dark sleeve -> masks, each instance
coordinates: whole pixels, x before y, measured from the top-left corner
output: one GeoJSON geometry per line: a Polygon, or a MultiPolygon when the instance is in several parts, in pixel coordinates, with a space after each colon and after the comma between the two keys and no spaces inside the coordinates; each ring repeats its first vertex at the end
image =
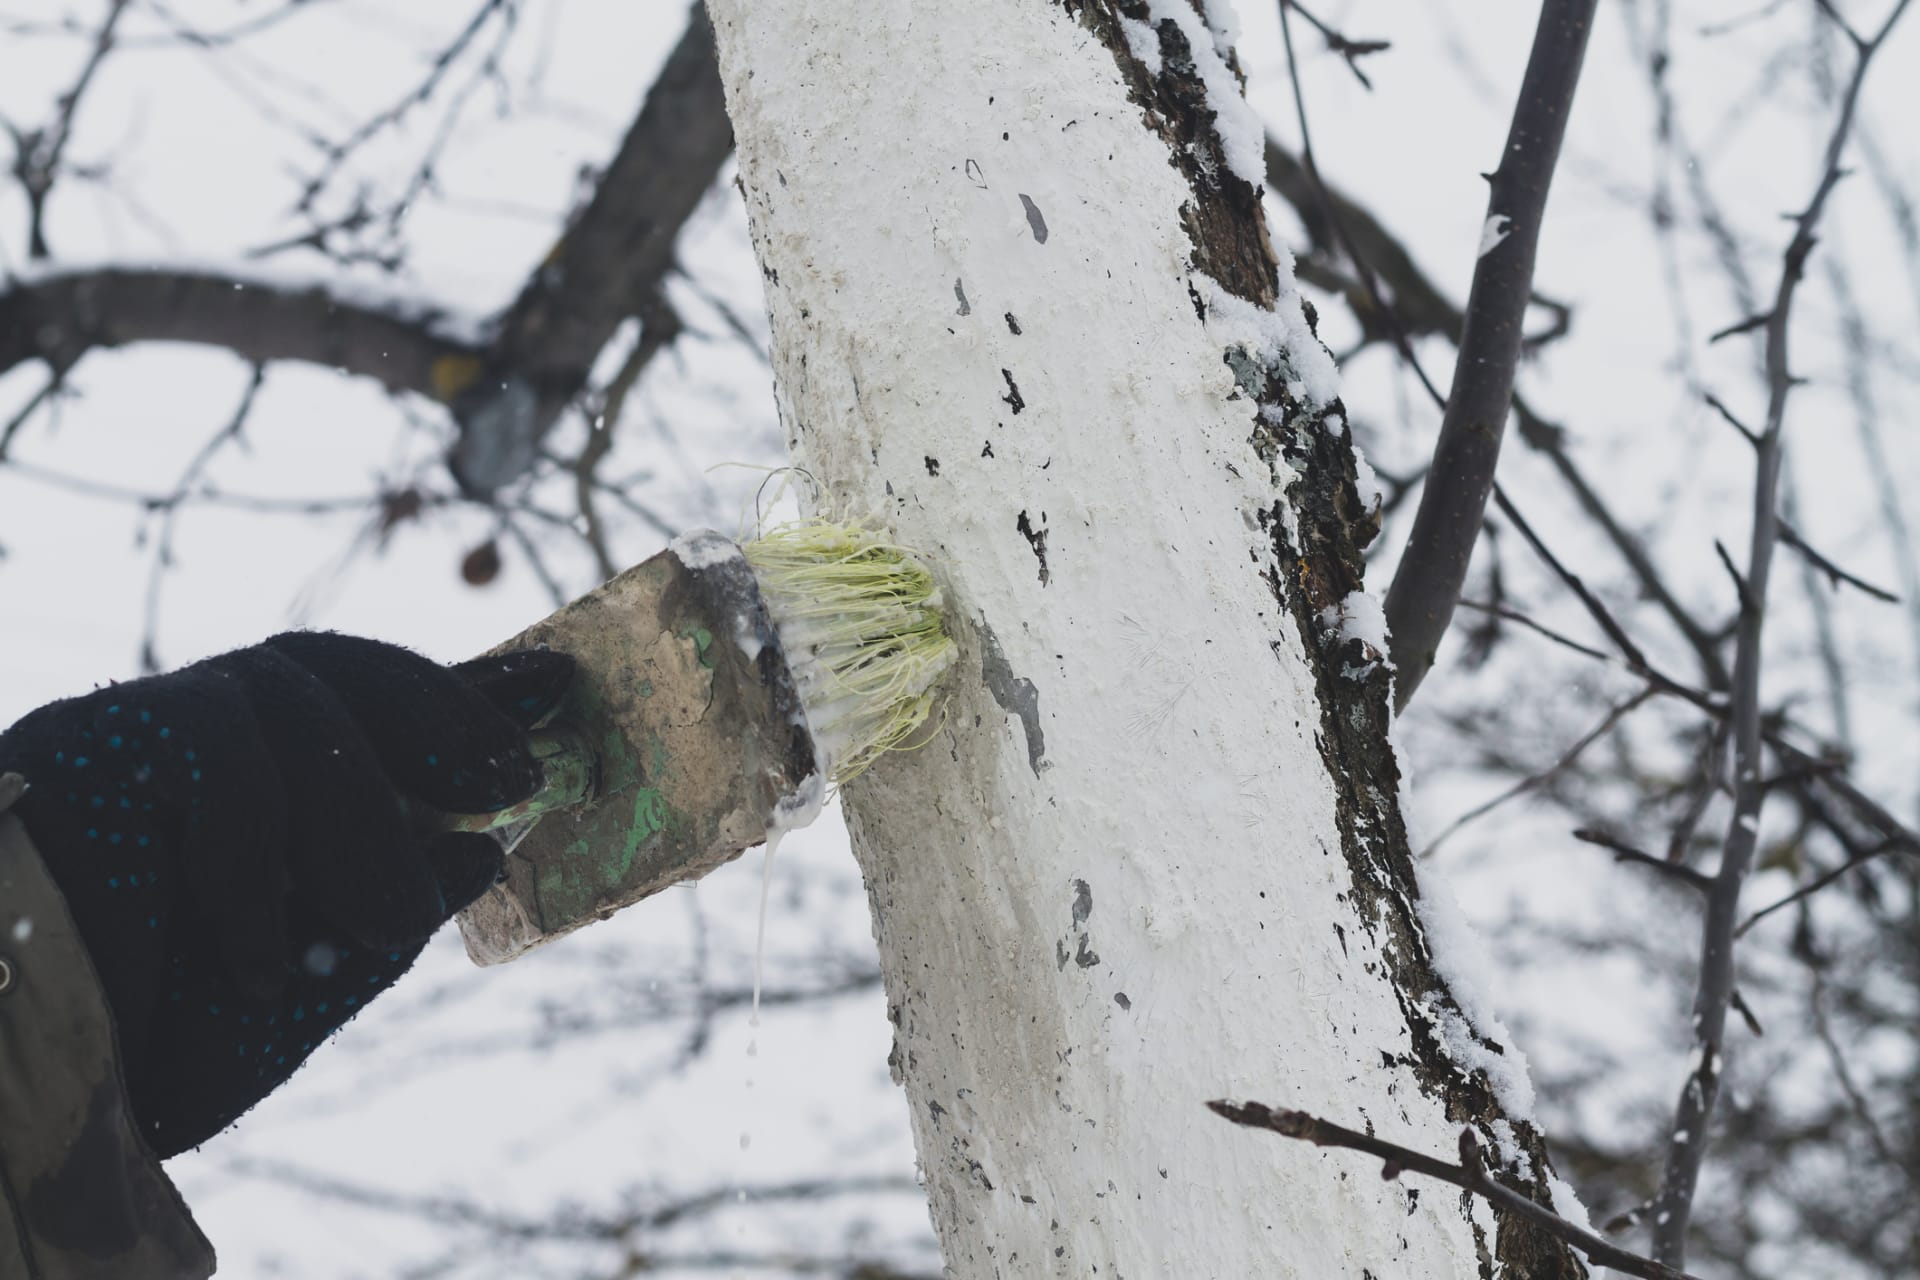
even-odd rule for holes
{"type": "Polygon", "coordinates": [[[25,787],[19,774],[0,774],[0,1280],[204,1280],[214,1271],[214,1254],[180,1197],[138,1135],[122,1081],[114,1030],[98,980],[63,899],[19,820],[7,812],[25,787]]]}

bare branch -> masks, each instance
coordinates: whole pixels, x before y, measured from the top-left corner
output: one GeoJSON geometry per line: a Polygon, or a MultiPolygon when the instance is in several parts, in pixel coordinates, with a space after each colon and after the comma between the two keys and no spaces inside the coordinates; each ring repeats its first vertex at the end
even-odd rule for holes
{"type": "Polygon", "coordinates": [[[1521,611],[1507,606],[1463,599],[1460,603],[1461,608],[1488,613],[1523,626],[1555,643],[1587,657],[1603,662],[1615,661],[1610,655],[1574,640],[1548,627],[1521,611]]]}
{"type": "Polygon", "coordinates": [[[44,260],[51,255],[45,232],[45,208],[49,194],[60,175],[79,106],[100,67],[115,44],[115,32],[130,0],[110,0],[106,14],[94,36],[89,55],[71,88],[61,95],[53,122],[45,128],[14,133],[15,157],[12,172],[25,192],[29,218],[29,259],[44,260]]]}
{"type": "Polygon", "coordinates": [[[1618,839],[1605,831],[1594,828],[1581,828],[1572,832],[1573,836],[1580,841],[1608,849],[1614,853],[1616,862],[1644,866],[1695,891],[1704,893],[1711,887],[1711,878],[1689,867],[1653,856],[1618,839]]]}
{"type": "Polygon", "coordinates": [[[1913,852],[1898,841],[1889,839],[1883,841],[1860,854],[1850,857],[1832,869],[1769,905],[1755,912],[1740,924],[1733,935],[1736,939],[1742,937],[1761,920],[1784,908],[1805,900],[1868,861],[1888,852],[1913,852]]]}
{"type": "MultiPolygon", "coordinates": [[[[1390,339],[1441,410],[1446,402],[1427,376],[1409,339],[1435,333],[1458,343],[1464,318],[1418,265],[1403,244],[1370,213],[1269,137],[1266,148],[1267,184],[1293,207],[1320,253],[1344,252],[1359,278],[1356,282],[1315,266],[1315,258],[1301,259],[1302,278],[1318,274],[1323,286],[1342,294],[1369,340],[1390,339]],[[1390,302],[1379,287],[1382,281],[1392,289],[1390,302]]],[[[1516,392],[1513,405],[1522,442],[1547,457],[1580,504],[1626,562],[1644,594],[1660,606],[1698,656],[1704,680],[1711,689],[1723,689],[1730,679],[1714,637],[1689,614],[1637,538],[1627,531],[1567,453],[1564,428],[1548,421],[1516,392]]],[[[1304,105],[1295,95],[1303,136],[1307,137],[1304,105]]]]}
{"type": "Polygon", "coordinates": [[[68,370],[88,350],[158,340],[220,346],[255,365],[290,359],[346,369],[391,388],[434,397],[445,385],[449,370],[477,365],[479,349],[438,332],[441,313],[398,298],[386,307],[344,299],[319,286],[294,286],[206,272],[109,268],[46,275],[18,282],[0,294],[0,373],[36,357],[56,371],[68,370]]]}
{"type": "Polygon", "coordinates": [[[1373,86],[1357,61],[1362,57],[1387,50],[1391,42],[1378,39],[1352,39],[1328,25],[1296,0],[1281,0],[1282,6],[1298,14],[1321,34],[1329,49],[1342,57],[1357,80],[1370,91],[1373,86]]]}
{"type": "Polygon", "coordinates": [[[1437,1179],[1479,1195],[1503,1210],[1523,1218],[1584,1253],[1593,1264],[1646,1280],[1698,1280],[1683,1271],[1621,1249],[1492,1179],[1486,1171],[1473,1130],[1463,1129],[1460,1140],[1462,1165],[1454,1165],[1298,1111],[1273,1109],[1259,1103],[1237,1104],[1218,1099],[1205,1104],[1217,1114],[1241,1126],[1264,1129],[1319,1146],[1351,1149],[1383,1160],[1382,1178],[1393,1179],[1406,1170],[1437,1179]]]}
{"type": "Polygon", "coordinates": [[[1742,615],[1761,611],[1764,607],[1760,599],[1753,594],[1746,578],[1742,575],[1725,545],[1717,539],[1712,542],[1717,558],[1733,583],[1742,615]]]}
{"type": "Polygon", "coordinates": [[[524,1217],[465,1197],[416,1194],[366,1185],[282,1162],[242,1157],[226,1161],[225,1168],[234,1173],[298,1189],[306,1193],[384,1213],[397,1214],[480,1232],[497,1239],[533,1240],[622,1241],[642,1232],[663,1229],[745,1203],[814,1203],[838,1197],[884,1194],[922,1195],[918,1184],[906,1176],[876,1175],[804,1180],[753,1187],[727,1186],[615,1214],[570,1213],[549,1218],[524,1217]]]}
{"type": "Polygon", "coordinates": [[[165,576],[173,565],[173,537],[181,504],[198,483],[216,454],[226,445],[240,438],[265,379],[265,366],[255,365],[236,408],[225,424],[197,451],[183,470],[173,493],[162,509],[161,530],[157,539],[145,596],[143,639],[140,652],[143,675],[157,673],[161,668],[158,652],[158,631],[161,594],[165,576]]]}
{"type": "Polygon", "coordinates": [[[14,438],[21,429],[44,404],[48,403],[63,392],[68,371],[55,369],[50,372],[45,382],[0,429],[0,461],[5,461],[14,438]]]}
{"type": "Polygon", "coordinates": [[[1517,426],[1522,441],[1547,457],[1572,492],[1581,509],[1599,528],[1626,562],[1643,592],[1658,604],[1695,653],[1706,687],[1715,691],[1726,688],[1730,676],[1721,657],[1717,641],[1681,603],[1639,540],[1620,523],[1595,488],[1588,482],[1567,451],[1562,429],[1544,420],[1518,392],[1513,399],[1517,426]]]}
{"type": "Polygon", "coordinates": [[[1758,448],[1760,444],[1760,437],[1740,420],[1719,397],[1711,393],[1705,393],[1704,398],[1707,404],[1716,410],[1723,420],[1742,436],[1751,446],[1758,448]]]}
{"type": "Polygon", "coordinates": [[[1643,653],[1612,614],[1587,587],[1581,578],[1566,567],[1550,550],[1502,489],[1496,484],[1494,488],[1494,498],[1501,511],[1513,524],[1537,555],[1581,601],[1590,615],[1635,670],[1650,673],[1651,669],[1643,653]]]}
{"type": "Polygon", "coordinates": [[[1782,518],[1777,525],[1780,540],[1800,553],[1817,570],[1826,576],[1833,585],[1846,584],[1874,598],[1887,603],[1898,604],[1901,598],[1891,592],[1867,582],[1835,565],[1832,561],[1813,548],[1782,518]]]}
{"type": "Polygon", "coordinates": [[[1747,317],[1710,334],[1708,339],[1708,343],[1716,343],[1727,338],[1763,329],[1769,325],[1773,318],[1769,312],[1747,317]]]}
{"type": "Polygon", "coordinates": [[[627,398],[656,354],[676,340],[682,330],[679,314],[663,300],[657,300],[643,315],[640,339],[589,413],[589,439],[578,458],[569,465],[575,476],[576,502],[585,527],[584,535],[603,580],[613,578],[620,567],[614,562],[595,500],[598,467],[612,448],[615,430],[623,414],[627,398]]]}
{"type": "Polygon", "coordinates": [[[1910,0],[1897,0],[1873,40],[1863,41],[1849,30],[1860,53],[1826,149],[1822,176],[1786,250],[1779,283],[1766,320],[1765,367],[1769,393],[1767,414],[1757,450],[1752,532],[1737,635],[1731,711],[1734,777],[1734,810],[1705,914],[1699,981],[1693,1008],[1696,1065],[1680,1095],[1653,1219],[1653,1251],[1656,1258],[1675,1267],[1684,1265],[1692,1206],[1718,1091],[1726,1014],[1733,987],[1733,955],[1739,898],[1754,856],[1764,789],[1761,782],[1763,734],[1760,685],[1765,607],[1773,551],[1779,539],[1778,510],[1782,436],[1787,400],[1795,383],[1788,359],[1788,331],[1793,302],[1828,197],[1842,175],[1840,159],[1850,132],[1865,76],[1879,48],[1907,8],[1910,0]]]}
{"type": "Polygon", "coordinates": [[[463,430],[451,459],[456,475],[468,490],[484,497],[524,473],[533,463],[545,432],[586,385],[593,362],[623,320],[657,305],[655,299],[674,261],[675,240],[731,154],[732,140],[709,22],[701,5],[693,5],[685,34],[653,84],[642,109],[586,206],[501,320],[499,334],[486,363],[454,406],[463,430]]]}
{"type": "Polygon", "coordinates": [[[1459,598],[1490,495],[1522,345],[1524,317],[1532,294],[1534,264],[1547,199],[1592,24],[1597,0],[1545,0],[1505,148],[1491,182],[1488,214],[1469,298],[1454,379],[1428,478],[1404,555],[1386,597],[1398,707],[1404,708],[1432,665],[1459,598]]]}
{"type": "Polygon", "coordinates": [[[1429,856],[1447,839],[1463,827],[1503,804],[1543,787],[1570,768],[1591,745],[1606,735],[1624,719],[1658,692],[1650,685],[1610,708],[1600,722],[1580,738],[1547,769],[1529,775],[1492,798],[1472,808],[1457,818],[1432,839],[1420,853],[1422,857],[1429,856]]]}

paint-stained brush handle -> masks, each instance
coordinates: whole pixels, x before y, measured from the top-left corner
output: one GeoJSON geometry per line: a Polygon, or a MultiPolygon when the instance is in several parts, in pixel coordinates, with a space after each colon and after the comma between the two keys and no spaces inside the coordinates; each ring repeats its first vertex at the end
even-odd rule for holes
{"type": "Polygon", "coordinates": [[[497,651],[547,646],[576,660],[577,676],[552,723],[536,740],[548,757],[549,783],[517,813],[464,819],[488,829],[532,820],[533,825],[508,853],[505,878],[458,917],[469,954],[478,964],[499,963],[679,882],[701,877],[763,839],[784,805],[825,788],[805,713],[754,575],[736,545],[716,533],[687,536],[498,647],[497,651]]]}

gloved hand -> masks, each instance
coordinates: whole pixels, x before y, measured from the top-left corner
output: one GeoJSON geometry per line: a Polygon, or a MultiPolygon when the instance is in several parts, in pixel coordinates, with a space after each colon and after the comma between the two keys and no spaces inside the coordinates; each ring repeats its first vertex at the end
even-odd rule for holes
{"type": "Polygon", "coordinates": [[[293,632],[164,675],[120,684],[37,709],[0,736],[0,770],[23,773],[30,787],[15,808],[68,902],[112,1006],[132,1108],[150,1148],[164,1158],[210,1138],[283,1082],[323,1040],[407,970],[435,930],[497,879],[503,854],[492,836],[468,832],[419,837],[408,827],[408,798],[446,812],[490,812],[529,798],[542,780],[524,731],[556,705],[573,674],[572,660],[549,652],[520,652],[447,668],[393,645],[333,633],[293,632]]]}

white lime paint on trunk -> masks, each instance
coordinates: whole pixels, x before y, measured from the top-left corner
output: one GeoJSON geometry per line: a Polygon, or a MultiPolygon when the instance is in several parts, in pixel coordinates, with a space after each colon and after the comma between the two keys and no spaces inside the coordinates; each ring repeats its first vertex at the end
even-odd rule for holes
{"type": "Polygon", "coordinates": [[[1469,1211],[1491,1239],[1491,1215],[1444,1188],[1381,1181],[1375,1163],[1235,1128],[1202,1109],[1217,1096],[1301,1107],[1437,1154],[1452,1151],[1458,1131],[1404,1068],[1412,1038],[1370,932],[1356,921],[1326,765],[1315,741],[1323,716],[1301,638],[1261,577],[1275,557],[1257,517],[1280,493],[1249,441],[1257,418],[1222,357],[1246,317],[1196,319],[1213,286],[1192,270],[1179,210],[1192,194],[1131,101],[1110,50],[1058,6],[1035,0],[893,0],[855,5],[786,0],[710,0],[740,155],[741,177],[772,316],[777,394],[796,460],[815,477],[827,515],[869,518],[926,554],[943,581],[961,645],[944,726],[921,753],[885,760],[847,789],[846,812],[869,884],[896,1036],[895,1056],[950,1273],[962,1277],[1465,1277],[1479,1274],[1469,1211]]]}

